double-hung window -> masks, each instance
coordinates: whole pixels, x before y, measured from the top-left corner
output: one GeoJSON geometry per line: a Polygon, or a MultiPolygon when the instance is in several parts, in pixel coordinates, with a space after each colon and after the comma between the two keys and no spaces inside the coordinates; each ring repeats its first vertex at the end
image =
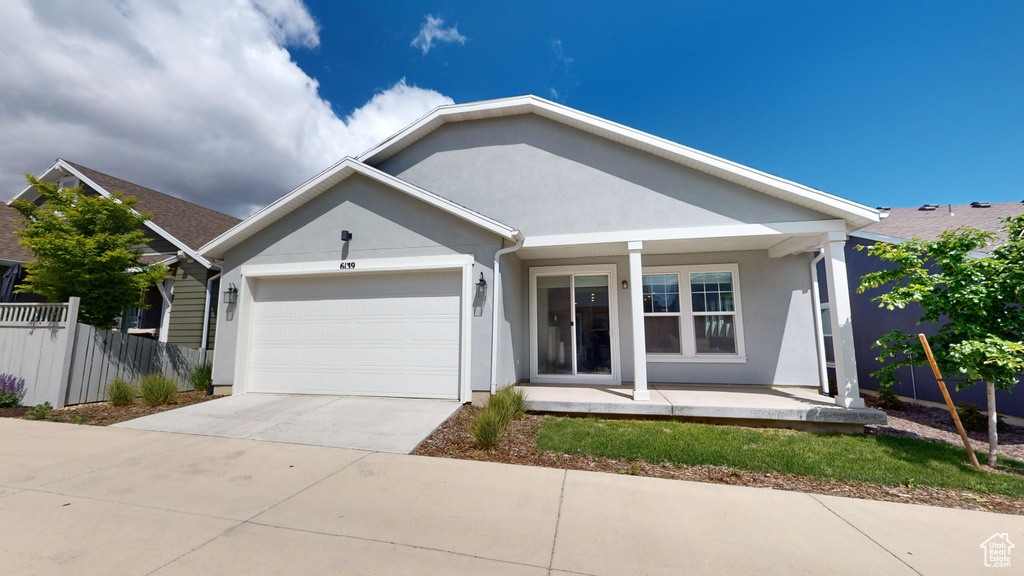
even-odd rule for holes
{"type": "Polygon", "coordinates": [[[645,268],[643,276],[643,300],[646,349],[649,361],[740,362],[745,361],[743,344],[738,282],[738,266],[734,264],[681,266],[645,268]]]}

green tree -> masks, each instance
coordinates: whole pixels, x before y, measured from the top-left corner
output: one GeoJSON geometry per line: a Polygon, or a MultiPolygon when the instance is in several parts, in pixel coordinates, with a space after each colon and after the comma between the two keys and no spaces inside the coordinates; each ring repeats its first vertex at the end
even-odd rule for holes
{"type": "Polygon", "coordinates": [[[83,322],[102,329],[112,328],[117,318],[130,308],[144,308],[144,291],[163,280],[167,274],[166,265],[141,265],[142,245],[148,240],[141,228],[150,215],[135,213],[136,199],[115,194],[116,200],[84,194],[81,187],[61,189],[56,183],[43,182],[27,174],[27,181],[40,192],[44,201],[39,205],[17,199],[11,206],[21,214],[24,226],[17,234],[21,244],[35,256],[26,266],[27,277],[17,291],[37,293],[52,302],[62,302],[73,296],[81,297],[80,317],[83,322]]]}
{"type": "MultiPolygon", "coordinates": [[[[888,264],[887,269],[863,275],[858,292],[881,287],[889,291],[873,299],[890,311],[916,302],[923,309],[918,324],[929,323],[937,326],[936,334],[928,339],[943,375],[958,380],[957,390],[984,381],[987,389],[989,436],[989,465],[995,465],[998,448],[995,389],[1009,391],[1018,383],[1018,374],[1024,370],[1024,306],[1024,215],[1003,219],[1007,240],[984,258],[973,253],[996,239],[994,233],[968,228],[946,231],[933,241],[913,240],[897,244],[877,243],[867,248],[869,254],[888,264]]],[[[895,371],[902,366],[922,365],[927,362],[921,344],[915,335],[896,329],[886,334],[873,345],[882,349],[878,359],[884,366],[874,374],[886,388],[897,382],[895,371]]]]}

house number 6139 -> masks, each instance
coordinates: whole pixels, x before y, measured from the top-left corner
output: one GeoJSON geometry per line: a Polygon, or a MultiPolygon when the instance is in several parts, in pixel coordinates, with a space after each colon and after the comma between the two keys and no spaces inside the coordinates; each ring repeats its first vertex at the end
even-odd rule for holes
{"type": "Polygon", "coordinates": [[[344,270],[349,269],[353,269],[357,266],[355,262],[342,262],[340,265],[340,269],[344,270]]]}

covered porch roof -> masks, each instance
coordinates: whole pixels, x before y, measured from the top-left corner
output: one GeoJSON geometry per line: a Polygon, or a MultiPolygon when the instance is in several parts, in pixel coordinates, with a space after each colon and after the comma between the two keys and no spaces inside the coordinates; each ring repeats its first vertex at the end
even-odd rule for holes
{"type": "Polygon", "coordinates": [[[842,220],[817,220],[809,221],[724,225],[676,228],[601,232],[581,234],[566,234],[539,236],[527,236],[517,254],[521,259],[532,259],[621,256],[629,255],[629,242],[642,242],[642,254],[666,254],[760,250],[767,250],[770,257],[781,257],[815,248],[828,240],[830,236],[845,239],[847,230],[846,222],[842,220]]]}

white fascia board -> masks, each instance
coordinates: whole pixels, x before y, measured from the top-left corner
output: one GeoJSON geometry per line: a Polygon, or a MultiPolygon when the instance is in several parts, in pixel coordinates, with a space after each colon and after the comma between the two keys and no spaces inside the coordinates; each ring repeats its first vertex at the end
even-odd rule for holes
{"type": "Polygon", "coordinates": [[[199,249],[200,254],[211,257],[223,257],[225,252],[304,204],[316,196],[341,182],[354,173],[358,173],[489,231],[506,239],[513,240],[518,236],[518,231],[497,221],[450,201],[435,194],[350,158],[345,158],[216,238],[199,249]]]}
{"type": "MultiPolygon", "coordinates": [[[[21,199],[35,189],[32,185],[26,185],[21,191],[6,202],[7,205],[11,205],[13,201],[21,199]]],[[[62,164],[62,160],[58,159],[48,168],[37,177],[39,179],[44,179],[52,172],[56,169],[60,168],[62,164]]]]}
{"type": "MultiPolygon", "coordinates": [[[[165,230],[150,220],[146,220],[144,225],[178,248],[190,257],[208,269],[216,267],[215,265],[165,230]]],[[[60,158],[52,166],[39,177],[41,179],[58,167],[70,173],[104,197],[120,203],[110,192],[100,186],[60,158]]],[[[19,198],[34,187],[28,186],[15,197],[11,201],[19,198]]],[[[132,209],[133,214],[139,215],[138,211],[132,209]]]]}
{"type": "Polygon", "coordinates": [[[680,240],[759,236],[809,235],[833,232],[845,234],[847,223],[843,220],[821,220],[773,223],[724,225],[677,228],[571,234],[526,237],[523,248],[529,248],[645,241],[680,240]]]}
{"type": "Polygon", "coordinates": [[[276,264],[256,264],[244,265],[240,268],[241,276],[249,278],[299,276],[315,276],[329,274],[345,275],[384,272],[457,269],[474,263],[474,256],[458,254],[455,255],[391,258],[365,259],[356,258],[343,261],[357,264],[355,268],[347,269],[340,269],[341,260],[309,262],[296,262],[276,264]]]}
{"type": "Polygon", "coordinates": [[[528,113],[536,113],[545,117],[729,180],[764,193],[848,220],[853,228],[858,228],[880,221],[879,212],[867,206],[766,173],[635,129],[534,96],[530,95],[467,104],[440,106],[408,127],[358,157],[361,162],[371,162],[388,158],[445,123],[528,113]]]}
{"type": "MultiPolygon", "coordinates": [[[[849,236],[858,238],[874,242],[879,242],[897,245],[907,241],[909,239],[861,231],[850,232],[849,236]]],[[[968,254],[975,258],[988,258],[992,256],[990,253],[979,251],[972,251],[968,254]]]]}

